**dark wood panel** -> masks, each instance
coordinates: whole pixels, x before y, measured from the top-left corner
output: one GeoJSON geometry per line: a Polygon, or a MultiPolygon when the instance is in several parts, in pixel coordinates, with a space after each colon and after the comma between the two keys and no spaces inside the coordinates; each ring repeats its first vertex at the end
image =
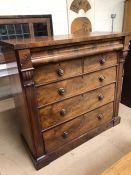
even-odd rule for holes
{"type": "Polygon", "coordinates": [[[41,122],[43,129],[44,129],[59,123],[73,118],[94,109],[99,107],[103,105],[113,101],[114,100],[115,84],[112,84],[105,87],[89,92],[82,95],[77,96],[73,98],[54,104],[51,105],[44,108],[40,109],[39,113],[40,113],[41,122]],[[62,110],[65,110],[65,113],[63,114],[62,115],[62,110]]]}
{"type": "Polygon", "coordinates": [[[76,138],[90,130],[94,128],[99,126],[99,125],[104,123],[107,122],[112,119],[113,111],[113,105],[112,103],[108,105],[107,105],[96,110],[92,112],[88,113],[83,116],[77,118],[71,121],[57,127],[53,129],[43,133],[43,135],[45,142],[45,147],[46,151],[50,152],[58,148],[64,144],[76,138]]]}
{"type": "Polygon", "coordinates": [[[64,99],[78,94],[92,90],[111,83],[115,81],[116,79],[116,67],[112,67],[112,68],[107,69],[89,74],[84,75],[67,80],[56,83],[50,84],[51,85],[42,86],[36,89],[37,94],[38,106],[43,105],[55,102],[56,101],[64,99]]]}

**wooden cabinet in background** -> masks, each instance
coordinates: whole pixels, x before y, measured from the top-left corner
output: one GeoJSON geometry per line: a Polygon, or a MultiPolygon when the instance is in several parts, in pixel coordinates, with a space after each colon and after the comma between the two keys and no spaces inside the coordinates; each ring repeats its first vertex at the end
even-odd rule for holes
{"type": "MultiPolygon", "coordinates": [[[[121,102],[126,105],[126,106],[131,107],[131,45],[129,47],[129,51],[127,56],[126,59],[124,66],[124,73],[123,82],[122,93],[121,102]]],[[[131,44],[131,4],[131,0],[126,0],[125,3],[124,19],[123,24],[123,32],[129,32],[130,34],[127,38],[127,41],[126,42],[131,44]]]]}
{"type": "MultiPolygon", "coordinates": [[[[53,34],[52,20],[52,16],[50,15],[21,15],[17,16],[0,16],[0,40],[9,40],[9,41],[13,39],[16,40],[22,39],[24,42],[24,39],[28,39],[36,37],[45,36],[52,36],[53,34]]],[[[19,87],[18,89],[14,91],[13,89],[15,88],[14,82],[10,83],[9,78],[17,79],[17,76],[18,72],[15,57],[14,53],[9,50],[10,49],[5,48],[5,50],[0,46],[0,79],[1,77],[0,100],[4,99],[14,96],[12,95],[16,93],[19,91],[19,87]],[[4,90],[4,89],[8,90],[6,93],[4,90]],[[3,52],[5,53],[3,57],[3,52]]]]}
{"type": "MultiPolygon", "coordinates": [[[[131,19],[131,0],[125,0],[124,16],[123,25],[123,32],[131,32],[131,21],[130,23],[131,19]]],[[[131,40],[131,36],[129,36],[130,38],[131,40]]]]}
{"type": "MultiPolygon", "coordinates": [[[[52,36],[53,34],[52,20],[52,16],[50,15],[20,15],[18,16],[0,16],[0,40],[4,40],[19,39],[24,39],[28,38],[29,39],[34,37],[47,36],[52,36]]],[[[0,54],[0,63],[5,63],[15,61],[14,58],[14,56],[10,54],[11,55],[6,56],[6,59],[5,57],[3,58],[0,54]]],[[[0,47],[0,53],[1,51],[1,45],[0,47]]],[[[6,52],[7,54],[7,51],[6,52]]]]}
{"type": "MultiPolygon", "coordinates": [[[[22,94],[17,94],[15,98],[16,104],[19,110],[20,122],[22,137],[29,151],[36,168],[39,169],[48,164],[58,157],[95,136],[105,130],[119,123],[121,118],[118,115],[119,104],[121,93],[121,89],[123,69],[123,65],[127,52],[127,48],[125,44],[125,35],[120,33],[89,33],[85,35],[80,35],[57,37],[46,37],[27,39],[24,40],[20,39],[19,40],[1,41],[0,44],[2,48],[9,51],[17,61],[22,90],[22,94]]],[[[6,52],[4,52],[2,57],[6,56],[6,52]]]]}

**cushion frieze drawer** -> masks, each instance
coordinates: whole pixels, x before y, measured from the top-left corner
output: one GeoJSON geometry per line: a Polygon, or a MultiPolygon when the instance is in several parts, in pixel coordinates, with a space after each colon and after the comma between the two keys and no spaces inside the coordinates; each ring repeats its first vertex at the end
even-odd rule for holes
{"type": "Polygon", "coordinates": [[[111,84],[102,88],[86,93],[57,103],[47,106],[43,108],[39,109],[39,113],[41,121],[42,128],[44,129],[48,128],[52,126],[68,120],[80,115],[81,115],[89,111],[94,109],[111,102],[114,100],[115,84],[111,84]]]}
{"type": "Polygon", "coordinates": [[[82,74],[82,63],[81,59],[76,60],[66,61],[65,61],[57,63],[45,65],[41,67],[40,68],[35,70],[34,74],[34,78],[35,84],[44,84],[59,80],[60,80],[71,77],[76,76],[82,74]]]}
{"type": "Polygon", "coordinates": [[[84,70],[85,74],[87,72],[93,72],[91,71],[102,69],[106,67],[112,66],[117,64],[117,52],[110,52],[108,53],[102,53],[104,54],[90,56],[84,59],[84,70]]]}
{"type": "Polygon", "coordinates": [[[111,103],[107,105],[99,108],[95,110],[77,118],[71,121],[61,125],[43,133],[43,135],[45,142],[45,147],[46,151],[50,152],[56,149],[57,149],[64,144],[78,137],[92,129],[99,126],[100,125],[111,120],[113,116],[113,103],[111,103]]]}
{"type": "Polygon", "coordinates": [[[116,79],[116,67],[112,67],[110,68],[92,73],[77,77],[76,77],[66,80],[60,82],[54,83],[36,88],[37,99],[38,103],[39,106],[52,103],[56,101],[64,99],[70,97],[74,96],[83,92],[86,92],[100,87],[111,83],[115,81],[116,79]]]}

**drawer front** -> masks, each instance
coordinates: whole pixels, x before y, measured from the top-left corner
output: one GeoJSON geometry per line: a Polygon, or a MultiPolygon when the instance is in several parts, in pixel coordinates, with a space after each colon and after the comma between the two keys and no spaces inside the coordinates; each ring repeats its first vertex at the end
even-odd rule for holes
{"type": "Polygon", "coordinates": [[[66,121],[89,111],[106,104],[111,102],[114,100],[115,84],[112,84],[105,87],[89,92],[72,98],[67,100],[50,105],[39,110],[42,128],[45,129],[50,127],[56,124],[66,121]]]}
{"type": "Polygon", "coordinates": [[[107,69],[96,72],[89,74],[73,78],[56,83],[51,84],[43,86],[40,87],[36,89],[37,95],[38,105],[43,105],[47,104],[60,100],[73,96],[80,93],[89,91],[93,89],[98,88],[105,85],[109,84],[115,81],[116,77],[116,67],[112,67],[112,68],[107,69]]]}
{"type": "Polygon", "coordinates": [[[107,105],[99,108],[95,110],[77,118],[71,121],[61,125],[43,133],[45,148],[47,152],[50,152],[58,148],[68,142],[78,137],[92,129],[93,129],[101,125],[102,124],[107,122],[111,120],[113,115],[113,103],[111,103],[107,105]]]}
{"type": "Polygon", "coordinates": [[[58,80],[60,80],[70,77],[78,75],[82,73],[82,63],[81,59],[77,60],[74,60],[63,62],[51,64],[46,65],[40,68],[35,70],[34,74],[34,78],[35,84],[44,84],[58,80]]]}
{"type": "Polygon", "coordinates": [[[102,69],[108,66],[116,65],[117,63],[117,53],[115,52],[109,52],[111,53],[100,54],[102,55],[91,56],[87,58],[84,59],[84,70],[85,74],[87,72],[91,72],[95,70],[102,69]]]}

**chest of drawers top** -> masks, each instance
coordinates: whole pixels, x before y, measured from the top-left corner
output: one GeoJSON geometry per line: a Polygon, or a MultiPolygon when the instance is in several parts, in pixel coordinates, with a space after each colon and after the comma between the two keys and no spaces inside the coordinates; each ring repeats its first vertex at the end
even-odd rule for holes
{"type": "MultiPolygon", "coordinates": [[[[128,44],[126,43],[125,34],[119,33],[89,33],[85,35],[71,35],[60,37],[44,38],[46,37],[22,40],[0,41],[3,56],[7,56],[12,55],[16,59],[21,83],[22,93],[25,109],[21,112],[26,111],[21,117],[22,134],[27,145],[34,160],[34,163],[37,169],[41,168],[56,158],[77,146],[96,135],[120,122],[120,117],[118,117],[118,113],[121,90],[121,86],[124,60],[128,49],[128,44]]],[[[21,100],[19,99],[17,94],[16,103],[17,105],[21,100]]]]}
{"type": "MultiPolygon", "coordinates": [[[[13,39],[5,41],[0,41],[1,47],[1,55],[5,54],[4,55],[5,58],[9,56],[16,57],[17,60],[20,59],[21,66],[19,65],[20,69],[24,69],[31,68],[31,66],[34,68],[45,64],[54,63],[66,60],[81,58],[83,57],[106,52],[115,50],[119,50],[123,48],[125,46],[127,50],[128,46],[129,45],[123,45],[124,37],[125,39],[125,34],[123,33],[109,33],[105,32],[105,33],[100,32],[96,33],[97,32],[92,32],[82,35],[67,35],[63,36],[41,37],[36,37],[28,39],[13,39]],[[18,58],[13,52],[14,51],[20,54],[18,58]],[[27,64],[27,60],[31,60],[31,65],[27,64]],[[24,62],[26,59],[26,63],[24,62]]],[[[67,66],[68,68],[68,65],[64,65],[67,66]]]]}

